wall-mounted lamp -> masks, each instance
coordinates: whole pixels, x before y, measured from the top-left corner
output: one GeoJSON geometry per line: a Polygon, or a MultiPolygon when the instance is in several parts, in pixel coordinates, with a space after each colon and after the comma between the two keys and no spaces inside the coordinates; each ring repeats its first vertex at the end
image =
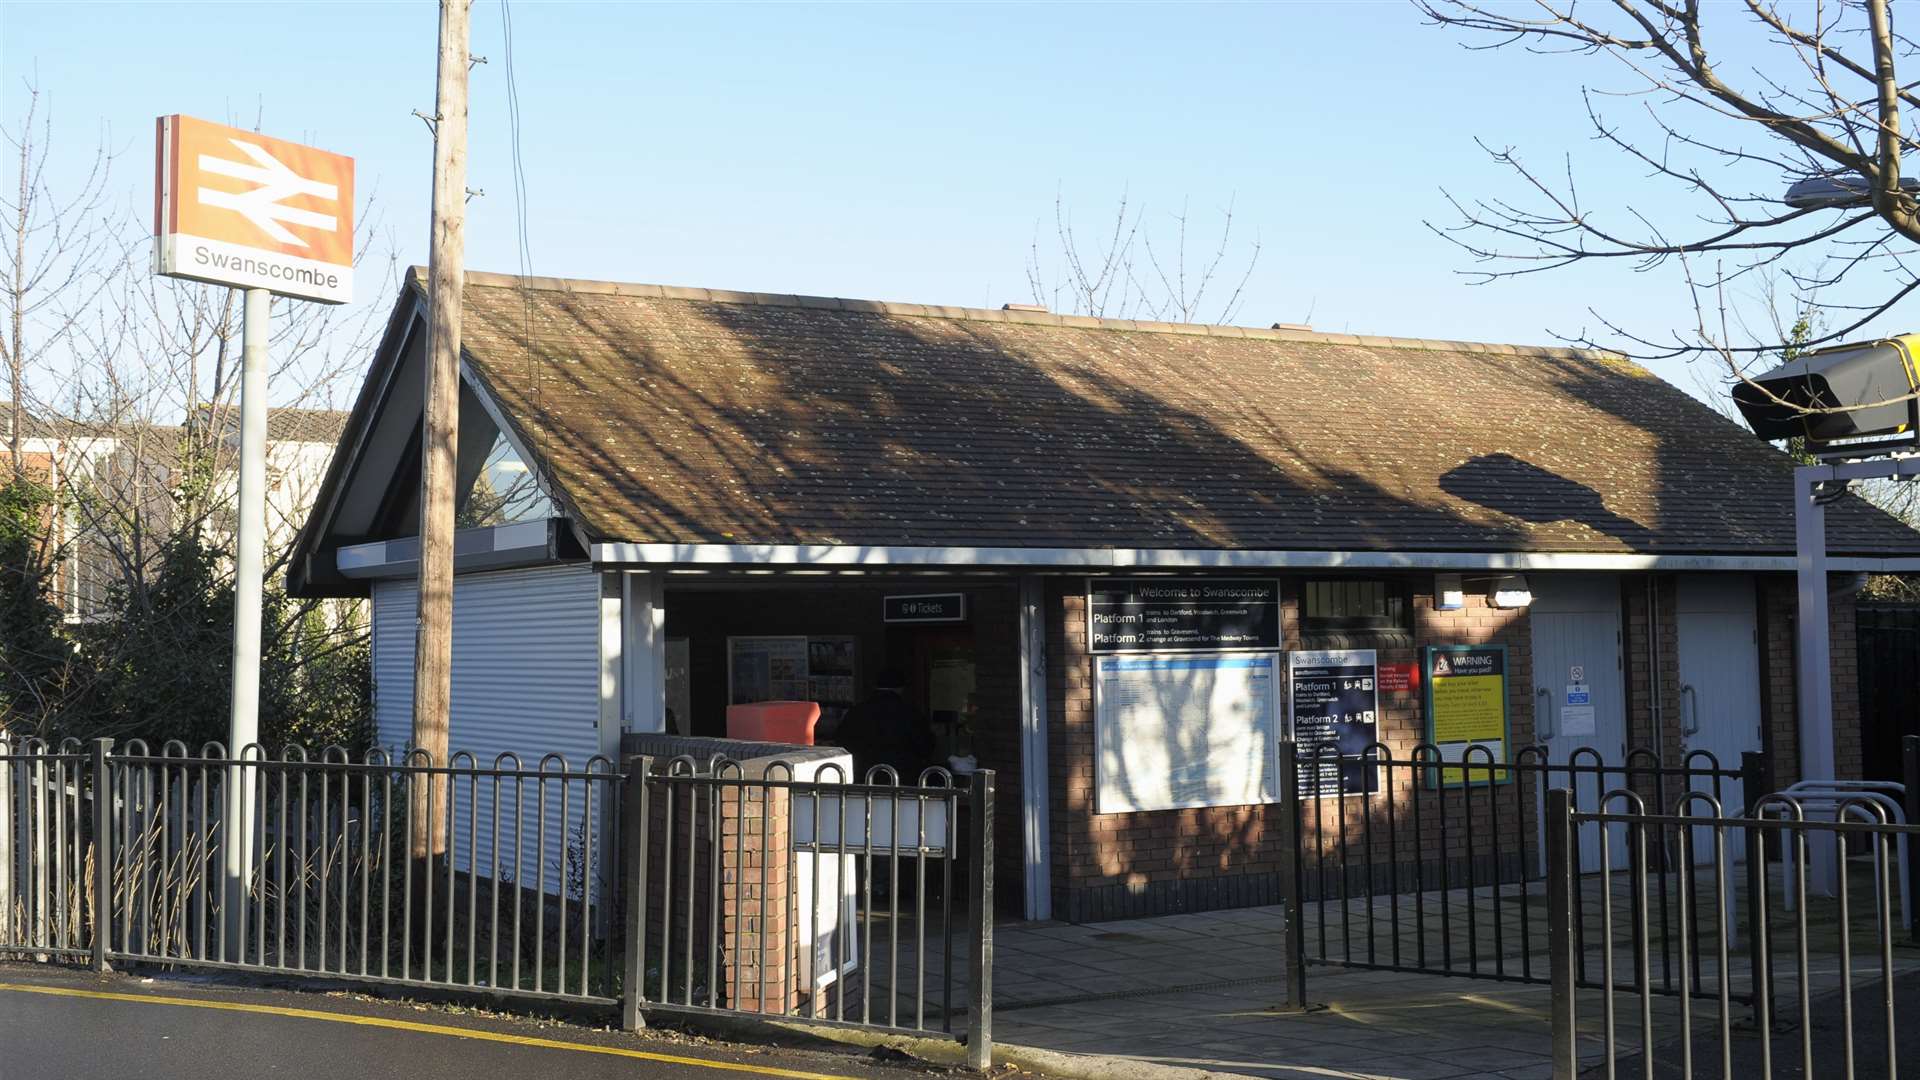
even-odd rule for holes
{"type": "Polygon", "coordinates": [[[1523,575],[1502,575],[1493,581],[1492,599],[1493,605],[1497,608],[1524,608],[1531,605],[1533,598],[1528,582],[1523,575]]]}
{"type": "Polygon", "coordinates": [[[1456,573],[1450,574],[1441,573],[1434,576],[1434,607],[1439,610],[1457,610],[1465,607],[1465,592],[1461,575],[1456,573]]]}

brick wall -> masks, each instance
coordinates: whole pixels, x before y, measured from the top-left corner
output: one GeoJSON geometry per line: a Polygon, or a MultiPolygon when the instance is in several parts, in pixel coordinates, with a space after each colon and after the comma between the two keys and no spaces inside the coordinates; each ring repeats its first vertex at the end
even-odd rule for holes
{"type": "MultiPolygon", "coordinates": [[[[1653,750],[1661,763],[1677,766],[1685,759],[1679,664],[1678,584],[1672,575],[1622,576],[1623,633],[1621,655],[1626,695],[1626,744],[1635,764],[1654,764],[1643,752],[1653,750]],[[1659,617],[1655,620],[1656,639],[1649,641],[1648,608],[1650,582],[1659,617]]],[[[1650,810],[1671,807],[1679,789],[1677,778],[1664,779],[1653,773],[1630,776],[1626,785],[1640,796],[1650,810]]],[[[1621,786],[1620,778],[1608,777],[1606,788],[1621,786]]],[[[1610,756],[1616,751],[1602,747],[1610,756]]]]}
{"type": "Polygon", "coordinates": [[[1843,596],[1833,598],[1829,605],[1829,635],[1831,663],[1836,777],[1842,779],[1857,779],[1862,777],[1864,744],[1862,736],[1856,620],[1857,595],[1850,592],[1843,596]]]}
{"type": "MultiPolygon", "coordinates": [[[[1766,747],[1769,757],[1769,788],[1780,789],[1800,779],[1800,745],[1798,736],[1797,651],[1797,584],[1793,575],[1771,575],[1764,579],[1761,592],[1762,655],[1763,701],[1767,712],[1766,747]]],[[[1864,746],[1862,738],[1858,682],[1859,674],[1856,627],[1856,597],[1850,594],[1830,598],[1829,629],[1835,746],[1835,773],[1842,779],[1862,776],[1864,746]]],[[[1833,585],[1842,585],[1846,575],[1834,575],[1833,585]]]]}
{"type": "Polygon", "coordinates": [[[1025,865],[1021,756],[1018,592],[1014,587],[970,590],[969,601],[975,633],[976,693],[979,709],[974,719],[973,752],[981,768],[995,769],[995,848],[996,902],[1003,911],[1021,911],[1025,865]]]}
{"type": "Polygon", "coordinates": [[[720,982],[728,1008],[782,1014],[792,1011],[800,996],[800,976],[790,952],[791,883],[792,855],[787,791],[747,787],[745,802],[737,798],[721,798],[722,854],[721,958],[725,973],[720,982]],[[726,962],[730,953],[738,960],[726,962]]]}

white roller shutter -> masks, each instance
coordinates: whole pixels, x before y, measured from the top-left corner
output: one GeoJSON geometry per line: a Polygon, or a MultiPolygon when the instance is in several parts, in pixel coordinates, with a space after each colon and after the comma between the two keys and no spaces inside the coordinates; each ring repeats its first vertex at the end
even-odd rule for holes
{"type": "MultiPolygon", "coordinates": [[[[559,753],[578,771],[601,750],[599,687],[599,578],[588,566],[541,568],[459,576],[454,591],[450,749],[471,753],[480,768],[490,768],[501,752],[517,753],[526,769],[536,769],[544,754],[559,753]]],[[[414,582],[377,582],[373,591],[373,638],[376,724],[380,743],[396,760],[410,741],[417,598],[414,582]]],[[[546,840],[541,861],[548,891],[556,891],[569,835],[578,843],[583,785],[569,785],[563,829],[559,785],[549,784],[546,840]]],[[[453,791],[456,865],[467,866],[468,786],[456,781],[453,791]]],[[[487,874],[491,841],[491,783],[482,784],[476,839],[482,853],[478,870],[487,874]]],[[[525,851],[521,875],[531,880],[537,799],[531,781],[524,788],[525,851]]],[[[502,843],[511,848],[511,790],[503,792],[502,843]]],[[[601,811],[605,788],[595,791],[596,812],[601,811]]],[[[503,871],[511,877],[510,856],[503,851],[503,871]]]]}

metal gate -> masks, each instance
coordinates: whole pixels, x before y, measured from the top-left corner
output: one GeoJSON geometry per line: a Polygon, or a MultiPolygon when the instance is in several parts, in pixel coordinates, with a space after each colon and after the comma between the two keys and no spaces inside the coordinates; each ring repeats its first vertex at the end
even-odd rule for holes
{"type": "MultiPolygon", "coordinates": [[[[1554,760],[1544,746],[1520,747],[1502,764],[1485,748],[1470,750],[1464,760],[1443,761],[1438,747],[1426,743],[1401,756],[1382,743],[1346,755],[1329,745],[1308,757],[1292,743],[1281,743],[1281,775],[1297,778],[1284,793],[1282,844],[1294,852],[1282,890],[1287,904],[1289,1001],[1305,1003],[1305,968],[1316,965],[1400,971],[1515,982],[1549,982],[1546,876],[1538,841],[1546,796],[1557,793],[1582,810],[1599,810],[1606,792],[1638,790],[1654,805],[1668,805],[1691,790],[1728,798],[1734,790],[1762,791],[1763,759],[1745,754],[1739,769],[1725,768],[1707,752],[1690,753],[1680,765],[1665,764],[1653,750],[1635,749],[1621,762],[1585,746],[1554,760]],[[1298,791],[1324,786],[1330,777],[1332,791],[1318,798],[1301,798],[1298,791]],[[1371,772],[1375,781],[1352,786],[1371,772]]],[[[1657,984],[1661,993],[1680,993],[1687,976],[1676,965],[1676,939],[1697,922],[1698,902],[1688,907],[1679,891],[1693,886],[1681,877],[1661,877],[1651,915],[1659,946],[1657,984]]],[[[1578,866],[1598,866],[1602,856],[1617,859],[1619,836],[1605,837],[1602,824],[1584,818],[1568,842],[1578,866]]],[[[1653,855],[1662,868],[1677,865],[1679,850],[1670,844],[1653,855]]],[[[1589,957],[1578,971],[1583,984],[1603,977],[1589,957]]],[[[1581,913],[1599,897],[1581,892],[1571,901],[1581,913]]],[[[1583,936],[1576,955],[1588,958],[1583,936]]]]}

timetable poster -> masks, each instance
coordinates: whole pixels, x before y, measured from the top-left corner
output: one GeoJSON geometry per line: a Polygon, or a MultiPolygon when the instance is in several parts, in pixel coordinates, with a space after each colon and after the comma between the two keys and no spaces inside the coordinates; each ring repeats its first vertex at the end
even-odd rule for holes
{"type": "Polygon", "coordinates": [[[1378,741],[1378,692],[1376,650],[1319,650],[1288,653],[1291,728],[1296,747],[1301,798],[1333,797],[1342,794],[1372,794],[1379,791],[1379,766],[1363,758],[1367,748],[1378,741]],[[1336,750],[1340,761],[1330,760],[1336,750]]]}

